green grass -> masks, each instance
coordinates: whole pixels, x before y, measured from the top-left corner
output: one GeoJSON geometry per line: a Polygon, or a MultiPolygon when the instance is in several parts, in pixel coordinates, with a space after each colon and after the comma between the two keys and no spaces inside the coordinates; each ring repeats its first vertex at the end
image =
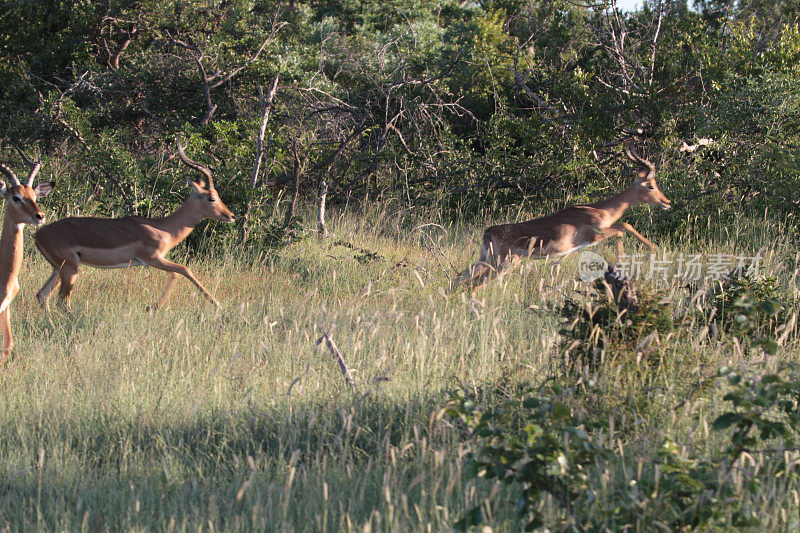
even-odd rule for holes
{"type": "MultiPolygon", "coordinates": [[[[42,313],[33,297],[49,273],[42,258],[29,248],[11,321],[17,348],[0,375],[0,527],[12,530],[327,530],[449,530],[464,510],[485,501],[494,530],[518,530],[521,526],[512,508],[497,503],[514,496],[508,489],[472,480],[465,471],[470,441],[462,427],[436,416],[452,390],[521,381],[539,382],[563,368],[558,316],[553,310],[565,297],[582,298],[589,289],[576,279],[575,257],[555,266],[533,261],[470,299],[464,292],[448,293],[449,279],[475,256],[480,228],[445,224],[424,226],[425,214],[378,212],[332,218],[332,237],[321,243],[312,237],[271,253],[237,249],[189,265],[223,306],[217,311],[182,279],[165,307],[152,316],[144,308],[157,300],[166,281],[165,273],[139,268],[122,271],[81,270],[73,297],[73,315],[42,313]],[[353,373],[355,388],[348,387],[326,347],[315,343],[323,332],[331,334],[353,373]],[[340,239],[377,253],[359,262],[354,251],[333,243],[340,239]]],[[[662,337],[638,360],[609,363],[595,409],[615,421],[616,434],[608,437],[632,465],[647,459],[664,434],[698,450],[712,449],[707,427],[721,409],[718,393],[689,396],[692,381],[722,366],[772,365],[775,359],[798,359],[797,342],[792,334],[773,359],[727,341],[713,339],[698,322],[689,333],[662,337]]],[[[796,247],[780,223],[755,219],[720,228],[712,221],[692,220],[689,231],[665,245],[666,252],[734,251],[748,254],[765,248],[765,269],[781,276],[784,291],[797,297],[796,247]]],[[[765,527],[789,527],[789,494],[771,494],[765,485],[762,507],[765,527]]],[[[662,287],[681,310],[694,306],[693,293],[677,282],[662,287]]],[[[632,472],[597,473],[596,483],[619,483],[632,472]]],[[[647,221],[638,221],[637,228],[647,236],[647,221]]]]}

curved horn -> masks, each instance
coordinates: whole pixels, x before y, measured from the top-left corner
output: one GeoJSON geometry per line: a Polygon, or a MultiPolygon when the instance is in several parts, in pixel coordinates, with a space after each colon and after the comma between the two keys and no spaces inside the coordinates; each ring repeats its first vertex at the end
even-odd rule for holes
{"type": "Polygon", "coordinates": [[[13,187],[19,187],[20,183],[13,171],[4,164],[0,163],[0,171],[8,177],[10,182],[13,187]]]}
{"type": "Polygon", "coordinates": [[[204,175],[207,179],[208,187],[213,189],[213,175],[209,168],[202,165],[188,158],[185,154],[181,142],[177,140],[177,148],[180,159],[188,166],[204,175]]]}
{"type": "Polygon", "coordinates": [[[647,168],[648,170],[647,179],[652,179],[655,175],[655,166],[648,160],[642,158],[637,155],[633,152],[632,146],[632,142],[624,144],[624,151],[626,155],[631,161],[647,168]]]}
{"type": "Polygon", "coordinates": [[[28,177],[26,180],[25,185],[31,187],[32,187],[33,183],[33,181],[35,178],[41,167],[41,163],[35,163],[35,164],[28,177]]]}
{"type": "Polygon", "coordinates": [[[23,159],[31,168],[30,174],[26,180],[25,185],[28,186],[32,186],[34,178],[35,178],[41,167],[41,165],[39,162],[35,162],[29,159],[26,155],[16,143],[12,142],[11,144],[20,155],[23,159]]]}

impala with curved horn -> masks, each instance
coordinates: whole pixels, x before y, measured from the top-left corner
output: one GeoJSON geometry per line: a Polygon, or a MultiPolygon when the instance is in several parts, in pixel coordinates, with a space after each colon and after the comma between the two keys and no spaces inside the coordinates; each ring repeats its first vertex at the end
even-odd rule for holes
{"type": "Polygon", "coordinates": [[[0,193],[5,201],[5,211],[2,232],[0,236],[0,295],[0,329],[3,339],[3,347],[0,356],[0,364],[4,363],[14,346],[10,325],[11,304],[19,289],[18,274],[21,268],[23,256],[23,229],[25,224],[39,225],[46,219],[37,204],[37,198],[47,196],[53,189],[53,183],[44,181],[33,187],[33,181],[42,166],[28,159],[18,147],[14,146],[25,161],[31,166],[31,170],[25,182],[21,183],[10,168],[0,162],[0,170],[9,180],[8,184],[0,180],[0,193]]]}
{"type": "Polygon", "coordinates": [[[639,166],[636,179],[627,189],[605,200],[585,206],[573,206],[556,213],[531,221],[493,226],[485,230],[479,260],[460,274],[454,282],[454,287],[465,280],[471,280],[473,287],[479,286],[499,275],[513,262],[528,257],[541,258],[562,256],[583,248],[597,245],[610,237],[618,237],[618,253],[623,254],[621,237],[627,232],[649,248],[652,253],[657,247],[633,228],[630,224],[617,222],[630,207],[644,204],[657,205],[664,209],[670,209],[671,203],[659,189],[655,180],[656,168],[651,162],[636,155],[630,146],[624,145],[624,152],[629,159],[639,166]]]}
{"type": "Polygon", "coordinates": [[[35,244],[53,268],[51,275],[37,294],[37,299],[45,309],[49,309],[48,300],[51,293],[60,283],[59,300],[68,310],[70,297],[80,264],[84,264],[99,268],[121,268],[133,266],[149,266],[169,272],[169,279],[160,299],[152,308],[158,308],[166,299],[173,287],[179,274],[190,280],[210,302],[218,306],[217,302],[187,267],[167,260],[165,256],[171,249],[184,240],[202,219],[209,218],[232,223],[235,217],[221,200],[214,186],[212,173],[210,169],[188,158],[179,141],[177,145],[178,154],[183,163],[204,176],[206,180],[189,178],[188,183],[192,190],[191,194],[175,212],[165,218],[150,218],[135,216],[116,218],[71,217],[49,224],[35,233],[35,244]]]}

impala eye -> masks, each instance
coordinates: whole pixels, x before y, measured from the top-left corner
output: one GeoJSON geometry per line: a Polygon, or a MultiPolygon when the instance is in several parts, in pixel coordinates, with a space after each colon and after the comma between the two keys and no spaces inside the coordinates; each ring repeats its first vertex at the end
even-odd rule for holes
{"type": "Polygon", "coordinates": [[[216,200],[213,196],[209,196],[208,199],[209,202],[215,202],[216,200]]]}
{"type": "Polygon", "coordinates": [[[12,199],[15,202],[20,202],[20,198],[16,196],[13,196],[12,199]]]}

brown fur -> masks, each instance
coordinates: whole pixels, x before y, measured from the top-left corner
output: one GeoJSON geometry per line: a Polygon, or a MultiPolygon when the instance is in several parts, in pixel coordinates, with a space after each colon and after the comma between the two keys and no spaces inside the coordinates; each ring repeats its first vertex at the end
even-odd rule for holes
{"type": "Polygon", "coordinates": [[[652,164],[635,156],[626,148],[627,156],[642,166],[634,183],[623,191],[605,200],[585,206],[573,206],[553,214],[525,222],[492,226],[485,230],[479,260],[461,273],[454,282],[454,288],[467,279],[471,282],[473,290],[501,274],[512,264],[529,256],[534,258],[557,257],[585,247],[594,246],[611,237],[618,237],[618,251],[622,254],[621,238],[626,231],[653,251],[657,247],[636,231],[629,223],[616,223],[630,207],[643,204],[659,205],[668,210],[672,204],[659,189],[655,180],[655,170],[652,164]]]}
{"type": "MultiPolygon", "coordinates": [[[[0,189],[5,202],[5,210],[2,233],[0,237],[0,328],[3,338],[3,348],[0,357],[0,365],[4,362],[13,349],[14,343],[10,325],[11,305],[19,289],[18,275],[21,269],[23,257],[23,229],[25,224],[40,225],[45,218],[37,203],[37,196],[45,196],[53,190],[53,183],[46,182],[33,187],[27,184],[13,184],[17,177],[13,176],[11,187],[7,187],[5,183],[0,182],[0,189]]],[[[3,167],[3,173],[9,173],[8,167],[3,167]]],[[[31,172],[30,182],[35,172],[31,172]]]]}
{"type": "MultiPolygon", "coordinates": [[[[233,223],[234,216],[221,200],[213,185],[210,170],[190,160],[190,166],[209,178],[207,183],[203,180],[189,182],[193,190],[191,195],[175,213],[163,218],[129,217],[115,219],[107,218],[73,217],[58,221],[42,228],[35,234],[36,245],[53,268],[51,275],[37,294],[37,299],[45,309],[49,309],[48,299],[53,290],[60,284],[60,301],[67,309],[80,264],[101,268],[121,268],[131,266],[151,266],[171,273],[168,283],[157,304],[153,308],[160,306],[170,293],[179,274],[187,278],[215,305],[220,305],[187,267],[167,260],[164,256],[184,239],[204,217],[233,223]]],[[[185,157],[179,148],[180,156],[185,157]]]]}

